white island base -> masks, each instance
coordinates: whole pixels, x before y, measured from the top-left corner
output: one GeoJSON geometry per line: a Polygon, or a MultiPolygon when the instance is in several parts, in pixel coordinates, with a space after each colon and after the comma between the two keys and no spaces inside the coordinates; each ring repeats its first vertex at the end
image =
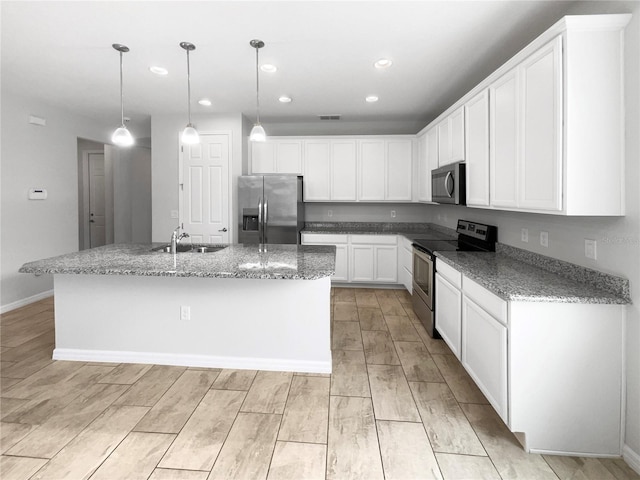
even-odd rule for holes
{"type": "Polygon", "coordinates": [[[331,373],[330,324],[330,277],[313,280],[175,277],[149,276],[56,274],[54,278],[55,290],[55,329],[56,345],[52,358],[60,360],[137,363],[219,368],[331,373]],[[189,319],[180,318],[186,306],[190,311],[189,319]]]}

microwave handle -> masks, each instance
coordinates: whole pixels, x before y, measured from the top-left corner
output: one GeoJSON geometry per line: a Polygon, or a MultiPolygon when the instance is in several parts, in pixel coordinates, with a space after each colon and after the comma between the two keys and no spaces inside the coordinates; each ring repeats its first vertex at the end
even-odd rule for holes
{"type": "Polygon", "coordinates": [[[447,172],[447,174],[444,181],[445,190],[449,198],[452,198],[455,188],[454,180],[451,172],[447,172]],[[451,177],[451,189],[449,189],[449,180],[451,177]]]}

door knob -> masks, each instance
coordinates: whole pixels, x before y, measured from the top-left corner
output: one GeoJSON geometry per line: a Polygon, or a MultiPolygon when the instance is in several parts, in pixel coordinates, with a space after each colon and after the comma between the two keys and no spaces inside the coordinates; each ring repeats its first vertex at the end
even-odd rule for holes
{"type": "Polygon", "coordinates": [[[220,232],[227,232],[227,228],[225,226],[223,229],[217,230],[220,232]]]}

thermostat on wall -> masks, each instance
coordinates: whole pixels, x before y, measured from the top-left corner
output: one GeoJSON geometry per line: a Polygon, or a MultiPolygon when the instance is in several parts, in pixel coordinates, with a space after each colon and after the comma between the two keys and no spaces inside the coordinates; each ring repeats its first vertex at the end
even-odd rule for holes
{"type": "Polygon", "coordinates": [[[28,198],[31,200],[45,200],[47,197],[47,189],[34,188],[29,190],[29,193],[28,198]]]}

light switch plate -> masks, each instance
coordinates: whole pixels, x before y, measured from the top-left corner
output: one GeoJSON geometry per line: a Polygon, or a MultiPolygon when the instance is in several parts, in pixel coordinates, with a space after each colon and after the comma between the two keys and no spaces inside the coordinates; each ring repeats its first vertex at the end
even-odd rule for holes
{"type": "Polygon", "coordinates": [[[176,219],[179,217],[179,213],[178,210],[171,210],[170,214],[171,218],[176,219]]]}
{"type": "Polygon", "coordinates": [[[597,244],[596,240],[590,239],[584,239],[585,251],[585,257],[595,260],[597,259],[597,244]]]}
{"type": "Polygon", "coordinates": [[[526,228],[522,228],[521,231],[521,241],[527,243],[528,243],[528,229],[526,228]]]}

